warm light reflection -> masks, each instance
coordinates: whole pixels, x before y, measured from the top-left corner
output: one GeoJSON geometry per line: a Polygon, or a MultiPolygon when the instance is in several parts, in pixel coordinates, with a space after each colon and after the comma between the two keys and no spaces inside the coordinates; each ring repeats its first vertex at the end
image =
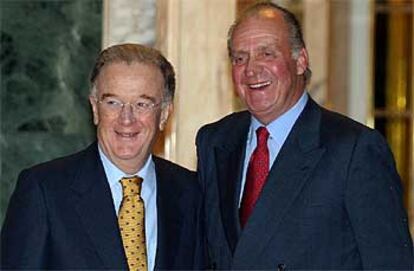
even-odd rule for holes
{"type": "Polygon", "coordinates": [[[260,17],[273,18],[276,16],[275,12],[273,10],[267,9],[268,10],[264,10],[260,11],[260,17]]]}

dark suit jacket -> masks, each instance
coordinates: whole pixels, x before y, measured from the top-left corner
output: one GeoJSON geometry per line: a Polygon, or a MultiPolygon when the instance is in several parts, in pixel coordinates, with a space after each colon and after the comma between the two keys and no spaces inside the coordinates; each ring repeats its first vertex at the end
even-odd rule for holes
{"type": "Polygon", "coordinates": [[[207,125],[200,130],[197,136],[198,172],[205,198],[206,231],[211,268],[224,269],[386,269],[413,269],[412,241],[408,229],[407,216],[402,203],[402,189],[400,179],[396,171],[392,155],[379,133],[338,114],[325,110],[310,99],[293,127],[270,171],[268,178],[252,214],[243,231],[239,225],[238,205],[246,141],[251,118],[248,112],[235,113],[215,123],[207,125]]]}
{"type": "MultiPolygon", "coordinates": [[[[96,143],[79,153],[36,166],[21,173],[14,193],[10,201],[1,236],[1,267],[5,269],[112,269],[127,269],[127,265],[110,190],[98,152],[96,143]]],[[[200,269],[203,264],[202,238],[200,224],[201,196],[195,173],[160,158],[154,157],[157,181],[158,240],[155,265],[155,269],[200,269]]]]}

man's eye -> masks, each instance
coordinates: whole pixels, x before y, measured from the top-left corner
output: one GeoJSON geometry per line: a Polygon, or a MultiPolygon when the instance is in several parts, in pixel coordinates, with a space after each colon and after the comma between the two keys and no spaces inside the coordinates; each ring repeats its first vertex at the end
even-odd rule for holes
{"type": "Polygon", "coordinates": [[[263,57],[274,57],[275,55],[276,54],[272,51],[263,51],[262,53],[263,57]]]}
{"type": "Polygon", "coordinates": [[[137,108],[146,109],[150,107],[151,105],[150,103],[146,102],[137,102],[136,105],[137,108]]]}
{"type": "Polygon", "coordinates": [[[246,57],[244,56],[233,56],[232,60],[233,64],[237,65],[244,64],[246,61],[246,57]]]}
{"type": "Polygon", "coordinates": [[[116,107],[121,105],[121,102],[117,101],[119,100],[111,99],[105,99],[104,102],[106,104],[109,106],[116,107]]]}

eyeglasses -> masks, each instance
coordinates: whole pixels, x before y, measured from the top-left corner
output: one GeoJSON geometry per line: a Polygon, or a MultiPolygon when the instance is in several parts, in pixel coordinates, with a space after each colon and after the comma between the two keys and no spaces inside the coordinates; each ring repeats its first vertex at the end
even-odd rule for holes
{"type": "Polygon", "coordinates": [[[102,109],[111,114],[119,114],[126,105],[130,105],[132,107],[133,111],[135,114],[139,113],[141,114],[149,112],[153,110],[163,103],[161,102],[157,103],[145,101],[138,101],[130,103],[131,102],[123,102],[115,98],[111,97],[106,97],[104,98],[96,101],[102,106],[102,109]]]}

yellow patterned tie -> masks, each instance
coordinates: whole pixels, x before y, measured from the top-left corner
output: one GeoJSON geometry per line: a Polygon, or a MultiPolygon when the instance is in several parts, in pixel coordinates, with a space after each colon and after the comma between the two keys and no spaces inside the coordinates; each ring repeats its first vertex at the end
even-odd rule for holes
{"type": "Polygon", "coordinates": [[[130,270],[134,270],[147,271],[147,258],[145,236],[144,203],[140,195],[141,190],[141,186],[143,179],[136,176],[128,178],[123,178],[121,182],[123,190],[123,198],[119,212],[118,219],[119,224],[124,248],[130,270]]]}

